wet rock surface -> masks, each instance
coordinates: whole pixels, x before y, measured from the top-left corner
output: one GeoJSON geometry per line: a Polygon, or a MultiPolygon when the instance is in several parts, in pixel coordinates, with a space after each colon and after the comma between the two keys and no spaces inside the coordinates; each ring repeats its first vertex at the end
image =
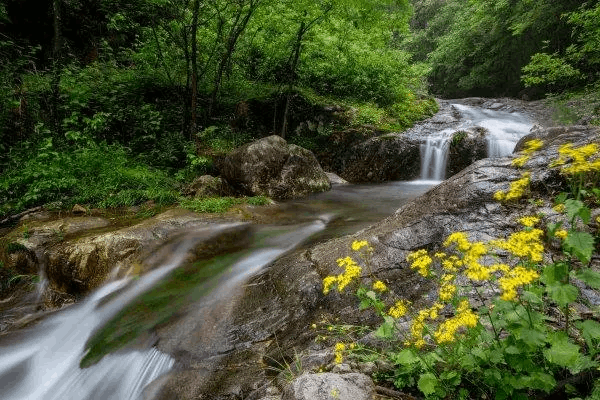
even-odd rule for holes
{"type": "MultiPolygon", "coordinates": [[[[214,399],[233,399],[241,393],[254,399],[265,395],[264,389],[272,380],[264,366],[292,360],[300,354],[302,360],[327,350],[330,345],[314,343],[316,333],[309,327],[324,318],[331,320],[337,318],[347,324],[374,324],[379,321],[371,312],[357,312],[355,297],[332,293],[325,297],[322,292],[322,278],[340,273],[336,259],[350,254],[352,240],[367,240],[375,247],[371,265],[374,273],[392,289],[418,306],[436,299],[432,284],[412,270],[405,260],[408,253],[421,248],[438,249],[449,234],[456,231],[466,232],[471,240],[488,240],[505,236],[519,228],[517,219],[524,215],[544,213],[548,221],[564,218],[551,209],[553,195],[564,189],[565,183],[557,168],[548,168],[548,163],[557,157],[558,146],[568,141],[578,144],[600,141],[598,129],[571,128],[547,139],[547,143],[525,166],[531,173],[531,197],[540,199],[542,206],[524,203],[519,207],[504,206],[492,199],[497,190],[506,190],[511,181],[519,178],[522,172],[512,167],[510,158],[484,159],[479,161],[432,189],[424,195],[398,209],[394,215],[356,234],[336,239],[287,255],[253,278],[226,301],[213,309],[213,313],[220,316],[221,320],[205,322],[208,314],[183,316],[187,326],[203,321],[205,329],[184,334],[189,344],[189,335],[199,338],[214,328],[212,346],[189,346],[172,341],[164,348],[165,339],[159,331],[158,347],[166,350],[177,359],[177,368],[163,380],[164,385],[157,394],[158,399],[190,399],[201,394],[214,399]],[[182,388],[194,386],[190,392],[182,388]]],[[[552,129],[544,132],[551,136],[552,129]]],[[[595,259],[594,268],[600,267],[595,259]]]]}
{"type": "Polygon", "coordinates": [[[224,159],[220,167],[222,177],[238,193],[251,196],[264,195],[279,200],[303,197],[311,193],[326,191],[330,188],[329,180],[312,152],[301,147],[288,143],[281,137],[273,135],[245,145],[235,150],[224,159]]]}
{"type": "Polygon", "coordinates": [[[327,400],[333,398],[341,400],[373,400],[375,394],[374,385],[371,379],[367,375],[356,373],[343,374],[325,373],[320,374],[304,374],[294,380],[285,391],[281,400],[327,400]]]}

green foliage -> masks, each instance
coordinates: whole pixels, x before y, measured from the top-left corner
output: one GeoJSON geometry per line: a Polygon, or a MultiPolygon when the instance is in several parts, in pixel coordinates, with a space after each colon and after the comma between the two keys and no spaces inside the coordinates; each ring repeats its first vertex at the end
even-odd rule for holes
{"type": "Polygon", "coordinates": [[[271,204],[272,201],[266,197],[262,196],[256,196],[254,197],[246,197],[242,198],[228,197],[218,197],[196,198],[192,199],[182,198],[179,202],[181,207],[200,213],[223,213],[228,211],[236,205],[245,204],[253,205],[255,206],[271,204]]]}
{"type": "Polygon", "coordinates": [[[175,201],[174,187],[172,181],[162,172],[153,170],[129,157],[123,148],[117,145],[92,144],[88,147],[76,148],[60,152],[55,149],[52,139],[46,139],[36,148],[33,155],[15,161],[16,166],[8,170],[0,179],[0,190],[2,203],[0,214],[16,212],[32,206],[54,202],[60,202],[66,207],[79,203],[103,207],[131,206],[152,199],[158,203],[169,203],[175,201]]]}
{"type": "Polygon", "coordinates": [[[570,65],[556,54],[537,53],[532,56],[529,64],[522,68],[523,74],[522,79],[526,87],[537,86],[541,86],[545,85],[548,89],[553,90],[569,87],[576,83],[581,76],[581,72],[570,65]]]}

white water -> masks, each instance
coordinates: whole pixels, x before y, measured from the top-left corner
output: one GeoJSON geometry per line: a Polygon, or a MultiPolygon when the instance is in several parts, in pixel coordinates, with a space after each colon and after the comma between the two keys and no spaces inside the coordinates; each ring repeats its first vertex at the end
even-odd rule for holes
{"type": "MultiPolygon", "coordinates": [[[[85,369],[78,368],[80,361],[85,354],[86,343],[93,334],[132,300],[158,283],[182,263],[189,249],[199,242],[197,238],[203,234],[209,235],[220,229],[227,229],[236,224],[224,224],[192,233],[195,239],[185,237],[172,252],[169,259],[160,267],[146,274],[136,281],[125,279],[109,282],[94,292],[85,300],[51,316],[28,331],[18,333],[18,339],[0,347],[0,375],[1,399],[6,400],[138,400],[145,386],[172,368],[174,362],[171,357],[155,349],[123,351],[108,355],[95,365],[85,369]]],[[[229,289],[296,246],[311,235],[325,228],[324,221],[319,220],[312,223],[287,227],[283,232],[267,233],[267,237],[257,249],[230,267],[227,273],[220,277],[215,277],[216,283],[209,287],[219,287],[215,292],[228,293],[229,289]]]]}
{"type": "Polygon", "coordinates": [[[455,129],[446,129],[428,137],[425,143],[421,145],[421,181],[431,181],[440,182],[445,178],[445,174],[448,158],[448,154],[452,136],[455,132],[455,129]]]}
{"type": "Polygon", "coordinates": [[[432,135],[426,139],[425,143],[421,145],[421,180],[441,181],[445,178],[446,168],[451,139],[455,132],[478,126],[487,129],[487,157],[505,157],[511,155],[519,139],[528,134],[533,124],[527,117],[521,114],[486,109],[457,104],[451,104],[460,114],[460,124],[454,128],[448,128],[432,135]]]}

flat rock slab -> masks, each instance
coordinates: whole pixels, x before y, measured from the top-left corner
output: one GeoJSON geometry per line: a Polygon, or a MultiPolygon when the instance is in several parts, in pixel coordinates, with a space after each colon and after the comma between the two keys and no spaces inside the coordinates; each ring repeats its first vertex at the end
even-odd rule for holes
{"type": "Polygon", "coordinates": [[[368,376],[358,373],[341,374],[327,373],[321,373],[319,374],[304,374],[294,380],[285,390],[282,400],[370,400],[374,399],[375,391],[373,382],[368,376]]]}

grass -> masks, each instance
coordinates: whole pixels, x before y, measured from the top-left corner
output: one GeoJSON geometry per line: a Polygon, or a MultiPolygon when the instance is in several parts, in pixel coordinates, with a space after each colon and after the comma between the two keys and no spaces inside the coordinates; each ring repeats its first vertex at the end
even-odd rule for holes
{"type": "Polygon", "coordinates": [[[218,197],[196,198],[189,199],[185,198],[180,199],[180,206],[189,210],[200,213],[224,213],[228,211],[234,206],[242,204],[247,204],[256,206],[272,204],[272,201],[268,198],[264,196],[257,196],[253,197],[245,197],[241,198],[231,197],[218,197]]]}

